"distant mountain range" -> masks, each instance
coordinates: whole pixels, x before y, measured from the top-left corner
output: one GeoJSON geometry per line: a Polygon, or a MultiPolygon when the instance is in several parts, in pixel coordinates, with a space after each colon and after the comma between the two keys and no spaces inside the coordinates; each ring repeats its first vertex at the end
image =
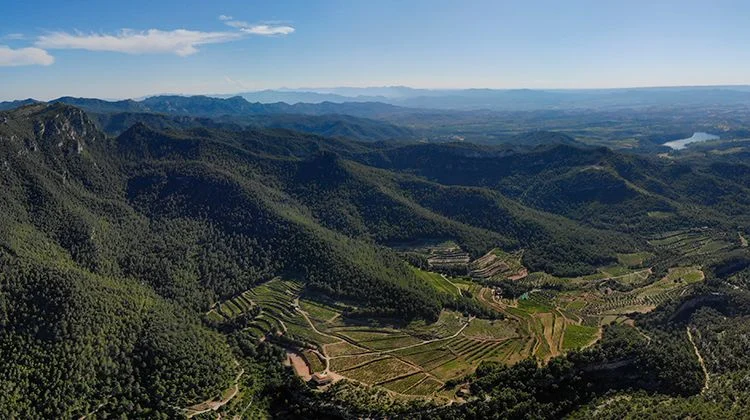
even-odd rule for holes
{"type": "MultiPolygon", "coordinates": [[[[277,101],[273,103],[251,102],[240,96],[226,98],[198,95],[194,96],[165,95],[149,97],[139,101],[133,100],[108,101],[94,98],[61,97],[47,102],[51,103],[63,103],[79,107],[90,112],[106,113],[125,112],[145,112],[182,115],[220,116],[233,115],[299,114],[304,115],[344,114],[354,116],[369,116],[384,115],[403,112],[400,107],[384,103],[374,102],[348,102],[338,103],[330,102],[308,103],[297,103],[291,104],[277,101]]],[[[8,110],[35,103],[43,102],[30,98],[22,100],[0,102],[0,110],[8,110]]]]}
{"type": "Polygon", "coordinates": [[[602,109],[635,108],[654,106],[666,106],[687,107],[711,105],[744,105],[750,101],[750,86],[707,86],[703,87],[673,87],[573,90],[491,89],[450,89],[444,90],[416,89],[404,87],[360,88],[314,88],[294,90],[287,89],[244,92],[237,94],[251,102],[271,103],[276,102],[297,103],[342,102],[379,102],[405,107],[435,109],[512,111],[518,110],[565,109],[602,109]]]}
{"type": "MultiPolygon", "coordinates": [[[[514,136],[521,134],[525,146],[534,138],[524,134],[530,131],[560,132],[575,136],[577,141],[648,153],[659,152],[664,142],[690,136],[693,132],[702,131],[718,134],[722,139],[745,138],[750,129],[744,122],[750,100],[750,88],[743,86],[717,86],[710,87],[656,88],[589,90],[429,90],[400,87],[376,88],[336,88],[313,92],[298,92],[291,90],[253,92],[231,97],[163,95],[137,100],[108,101],[90,98],[62,97],[48,102],[72,105],[87,111],[107,134],[117,135],[137,121],[160,128],[223,127],[247,127],[284,129],[325,136],[364,141],[415,141],[446,142],[465,141],[489,144],[519,144],[514,136]]],[[[7,110],[38,102],[34,98],[0,103],[0,110],[7,110]]],[[[563,136],[555,138],[557,144],[570,144],[570,140],[563,136]]],[[[552,137],[546,135],[541,137],[547,143],[552,137]]]]}
{"type": "MultiPolygon", "coordinates": [[[[58,103],[76,106],[86,111],[99,124],[101,129],[109,134],[118,135],[136,122],[142,122],[156,127],[181,129],[194,127],[223,128],[248,126],[291,130],[331,137],[342,137],[360,141],[407,140],[419,139],[419,135],[412,129],[372,119],[387,116],[415,111],[383,103],[367,102],[335,103],[331,102],[286,104],[282,102],[272,103],[252,103],[241,97],[219,98],[204,96],[155,96],[139,101],[132,100],[112,101],[90,98],[61,97],[48,102],[52,104],[58,103]]],[[[32,99],[0,103],[0,110],[9,110],[40,102],[32,99]]]]}
{"type": "MultiPolygon", "coordinates": [[[[194,96],[172,95],[151,96],[141,100],[106,101],[67,97],[59,98],[50,102],[61,102],[88,108],[94,107],[103,112],[170,112],[186,111],[195,112],[195,108],[186,108],[185,98],[202,98],[204,102],[200,105],[193,99],[190,106],[204,106],[202,111],[214,115],[223,112],[282,113],[305,114],[345,113],[350,115],[372,117],[374,111],[381,114],[399,112],[399,108],[472,111],[476,110],[509,111],[642,108],[649,107],[743,106],[750,103],[750,86],[734,86],[659,87],[647,88],[593,89],[566,90],[554,89],[416,89],[402,86],[355,88],[314,88],[266,90],[242,92],[235,94],[198,95],[194,96]],[[224,109],[218,108],[211,98],[225,99],[224,109]],[[368,106],[354,105],[366,102],[368,106]]],[[[32,98],[9,102],[0,102],[0,111],[35,102],[32,98]]]]}

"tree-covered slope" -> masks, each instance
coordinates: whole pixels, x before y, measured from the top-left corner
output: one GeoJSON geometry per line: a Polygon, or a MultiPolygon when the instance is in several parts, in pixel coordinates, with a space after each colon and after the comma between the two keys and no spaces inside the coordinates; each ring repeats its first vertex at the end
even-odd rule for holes
{"type": "Polygon", "coordinates": [[[588,148],[554,143],[549,145],[520,149],[479,146],[468,144],[426,144],[398,145],[361,154],[356,157],[358,161],[380,168],[413,174],[441,184],[482,187],[496,191],[527,206],[566,217],[594,227],[631,233],[661,231],[692,225],[712,225],[727,228],[734,224],[727,216],[740,217],[747,223],[749,189],[742,174],[749,168],[745,162],[731,162],[731,166],[716,163],[713,159],[672,160],[623,154],[604,148],[588,148]],[[659,214],[672,216],[654,220],[659,214]]]}
{"type": "Polygon", "coordinates": [[[652,160],[567,144],[532,148],[418,144],[361,143],[280,129],[246,128],[200,119],[134,113],[94,121],[81,109],[59,103],[35,104],[0,114],[0,298],[0,413],[8,417],[78,417],[103,407],[105,415],[174,416],[183,408],[222,393],[237,376],[236,350],[256,354],[234,336],[229,340],[201,318],[213,305],[278,276],[299,282],[307,294],[345,304],[348,318],[437,319],[443,307],[482,316],[484,310],[464,295],[446,293],[418,276],[392,247],[399,244],[450,240],[476,258],[495,248],[523,252],[524,266],[560,276],[578,276],[615,261],[618,253],[643,251],[652,232],[706,225],[736,233],[737,226],[746,226],[746,168],[741,161],[730,167],[652,160]],[[119,136],[108,136],[99,128],[115,123],[119,136]]]}

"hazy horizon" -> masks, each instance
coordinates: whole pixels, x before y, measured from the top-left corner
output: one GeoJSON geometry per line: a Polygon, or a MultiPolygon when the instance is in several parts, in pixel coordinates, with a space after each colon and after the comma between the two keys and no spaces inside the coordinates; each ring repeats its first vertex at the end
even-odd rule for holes
{"type": "Polygon", "coordinates": [[[140,97],[166,92],[185,94],[224,94],[289,86],[407,86],[436,89],[492,88],[499,89],[581,89],[656,86],[737,85],[750,84],[750,51],[746,49],[750,36],[744,17],[750,13],[750,5],[740,2],[654,2],[638,1],[618,4],[584,1],[565,2],[533,1],[520,4],[513,2],[478,1],[466,6],[447,1],[381,2],[247,2],[236,0],[213,4],[181,1],[110,3],[64,3],[41,0],[13,4],[0,18],[0,100],[31,97],[45,99],[66,96],[113,98],[140,97]]]}
{"type": "Polygon", "coordinates": [[[189,96],[230,97],[234,95],[240,96],[243,94],[268,92],[291,93],[309,93],[328,94],[355,99],[359,96],[364,97],[374,97],[379,95],[363,93],[359,95],[355,95],[332,92],[326,92],[342,89],[359,89],[363,90],[374,89],[410,89],[416,91],[445,92],[472,91],[472,90],[511,91],[567,92],[600,92],[626,90],[713,89],[722,89],[731,90],[743,88],[750,90],[750,84],[740,84],[730,85],[716,84],[714,85],[674,85],[652,86],[633,86],[590,88],[527,88],[523,87],[513,88],[472,87],[462,88],[447,87],[443,88],[419,87],[400,85],[366,86],[337,86],[303,87],[295,88],[286,86],[247,90],[241,90],[225,92],[158,92],[135,96],[110,97],[100,96],[85,96],[69,94],[47,97],[39,97],[25,96],[9,98],[0,97],[0,101],[5,102],[21,101],[31,99],[41,101],[48,101],[66,97],[100,99],[105,101],[140,100],[151,97],[164,96],[189,96]]]}

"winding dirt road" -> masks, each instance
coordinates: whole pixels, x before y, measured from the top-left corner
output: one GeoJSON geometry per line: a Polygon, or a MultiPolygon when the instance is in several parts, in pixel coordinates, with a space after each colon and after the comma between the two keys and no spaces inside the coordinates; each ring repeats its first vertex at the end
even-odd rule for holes
{"type": "Polygon", "coordinates": [[[463,295],[461,289],[454,283],[444,274],[441,274],[441,275],[445,280],[456,288],[458,292],[459,296],[463,297],[463,295]]]}
{"type": "MultiPolygon", "coordinates": [[[[239,393],[239,383],[240,379],[245,372],[243,367],[240,371],[235,379],[234,384],[231,389],[232,390],[229,395],[218,401],[211,399],[191,406],[183,409],[182,410],[185,414],[187,418],[191,418],[197,415],[217,410],[228,403],[230,401],[239,393]]],[[[235,359],[235,364],[239,367],[239,364],[235,359]]]]}

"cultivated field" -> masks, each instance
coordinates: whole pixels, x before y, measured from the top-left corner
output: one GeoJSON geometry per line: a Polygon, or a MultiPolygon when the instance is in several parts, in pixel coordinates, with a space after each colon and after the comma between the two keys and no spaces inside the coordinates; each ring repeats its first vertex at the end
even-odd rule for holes
{"type": "MultiPolygon", "coordinates": [[[[602,325],[617,323],[632,325],[629,313],[650,311],[660,304],[688,293],[692,285],[705,279],[699,266],[674,267],[663,278],[654,278],[653,269],[645,265],[655,257],[652,252],[643,252],[618,255],[618,264],[602,267],[594,274],[573,278],[560,278],[544,273],[529,273],[522,263],[522,251],[511,253],[493,250],[468,265],[469,276],[454,277],[447,274],[411,267],[417,277],[440,293],[458,299],[469,298],[497,313],[496,319],[483,319],[444,309],[436,322],[415,321],[405,325],[399,321],[351,319],[345,316],[346,305],[322,300],[306,295],[302,284],[287,280],[275,279],[215,305],[205,316],[213,322],[237,325],[261,338],[276,341],[299,354],[311,372],[329,374],[336,380],[343,378],[383,388],[407,398],[428,397],[447,400],[453,398],[453,390],[443,388],[446,382],[472,373],[483,360],[512,364],[532,356],[543,362],[569,351],[590,346],[600,338],[602,325]],[[514,281],[529,290],[520,296],[504,296],[486,280],[514,281]]],[[[725,246],[723,242],[698,231],[668,233],[652,240],[653,247],[667,247],[684,252],[708,252],[725,246]]],[[[426,255],[442,257],[458,251],[451,242],[420,249],[426,255]]],[[[453,264],[451,255],[440,263],[453,264]]]]}
{"type": "Polygon", "coordinates": [[[528,273],[527,269],[522,265],[521,260],[523,253],[520,251],[512,253],[508,253],[496,248],[471,263],[471,270],[470,275],[474,278],[487,280],[495,278],[517,280],[524,278],[528,273]]]}
{"type": "Polygon", "coordinates": [[[718,234],[705,229],[692,229],[690,230],[685,230],[670,232],[657,236],[650,240],[649,244],[658,249],[671,252],[684,257],[703,255],[713,253],[730,248],[736,245],[734,239],[722,234],[718,234]]]}

